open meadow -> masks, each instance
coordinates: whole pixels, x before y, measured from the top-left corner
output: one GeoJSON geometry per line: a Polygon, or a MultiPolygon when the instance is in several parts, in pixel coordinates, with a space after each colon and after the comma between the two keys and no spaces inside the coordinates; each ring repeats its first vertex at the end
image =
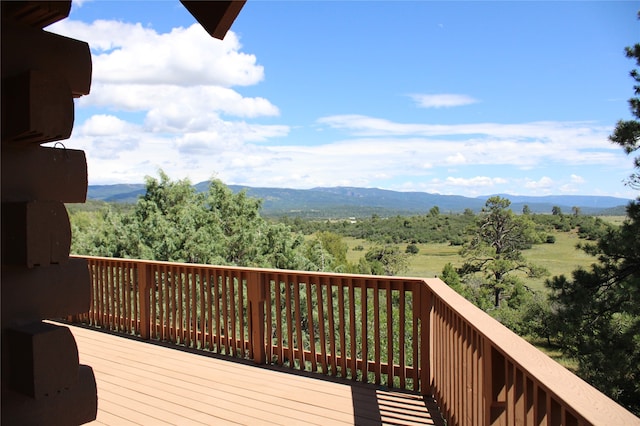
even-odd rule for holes
{"type": "MultiPolygon", "coordinates": [[[[596,260],[581,250],[575,249],[577,244],[586,240],[581,240],[575,232],[554,232],[555,243],[534,245],[531,249],[522,252],[528,261],[546,268],[550,273],[549,277],[563,274],[570,276],[572,271],[578,267],[587,267],[596,260]]],[[[464,260],[459,254],[460,246],[453,246],[447,243],[431,243],[427,244],[417,244],[420,252],[411,256],[408,271],[403,275],[415,277],[428,278],[440,275],[445,264],[449,262],[458,267],[462,265],[464,260]]],[[[348,244],[349,248],[347,255],[348,261],[355,263],[375,243],[355,238],[346,237],[342,240],[348,244]],[[361,245],[365,250],[359,251],[352,249],[361,245]]],[[[544,282],[546,278],[526,279],[526,285],[535,290],[544,290],[544,282]]]]}

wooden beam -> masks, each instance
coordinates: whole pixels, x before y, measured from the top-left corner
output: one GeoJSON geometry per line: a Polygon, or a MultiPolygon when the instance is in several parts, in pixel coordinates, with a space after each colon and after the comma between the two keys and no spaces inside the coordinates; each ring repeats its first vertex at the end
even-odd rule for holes
{"type": "Polygon", "coordinates": [[[71,259],[66,264],[44,267],[28,268],[3,265],[1,273],[2,284],[1,289],[1,321],[4,327],[23,324],[49,318],[63,318],[70,315],[88,312],[90,305],[91,295],[90,276],[86,259],[71,259]]]}
{"type": "Polygon", "coordinates": [[[12,22],[2,19],[1,38],[2,60],[1,67],[3,79],[15,75],[34,70],[40,70],[49,74],[58,75],[66,80],[74,97],[78,97],[89,93],[91,84],[92,66],[90,50],[87,43],[12,22]]]}
{"type": "Polygon", "coordinates": [[[212,37],[222,40],[231,27],[247,0],[221,1],[215,1],[181,0],[181,2],[191,14],[203,27],[212,37]]]}
{"type": "Polygon", "coordinates": [[[35,399],[18,392],[3,389],[1,419],[2,424],[13,425],[60,425],[83,424],[95,420],[97,412],[97,387],[93,371],[90,366],[80,365],[78,372],[78,381],[77,385],[40,399],[35,399]]]}
{"type": "Polygon", "coordinates": [[[71,243],[71,229],[67,212],[63,203],[54,201],[30,201],[32,202],[9,203],[2,203],[2,265],[10,264],[30,267],[64,263],[68,261],[71,243]]]}
{"type": "Polygon", "coordinates": [[[85,203],[88,183],[86,159],[84,151],[60,148],[40,147],[20,148],[3,146],[0,171],[1,177],[1,196],[3,202],[13,202],[37,200],[46,200],[59,201],[65,203],[85,203]]]}
{"type": "Polygon", "coordinates": [[[42,143],[66,139],[70,138],[74,121],[74,106],[71,90],[66,80],[60,76],[34,70],[30,70],[23,73],[2,79],[2,118],[1,131],[2,143],[12,142],[19,143],[42,143]]]}
{"type": "Polygon", "coordinates": [[[68,17],[71,7],[71,0],[63,1],[26,1],[22,0],[18,1],[14,0],[12,1],[5,1],[1,2],[1,14],[3,19],[10,19],[32,27],[42,28],[68,17]]]}
{"type": "Polygon", "coordinates": [[[78,349],[71,331],[66,327],[39,321],[22,326],[10,328],[5,331],[9,366],[9,382],[12,389],[36,399],[45,398],[76,385],[78,381],[78,372],[79,364],[78,349]]]}

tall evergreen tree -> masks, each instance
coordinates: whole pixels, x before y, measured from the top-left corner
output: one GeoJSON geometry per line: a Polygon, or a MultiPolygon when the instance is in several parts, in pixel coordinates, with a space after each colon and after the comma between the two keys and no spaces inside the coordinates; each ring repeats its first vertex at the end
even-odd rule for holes
{"type": "Polygon", "coordinates": [[[509,209],[510,200],[495,195],[487,200],[475,226],[472,230],[471,238],[463,247],[460,253],[466,260],[460,270],[461,275],[480,273],[484,275],[485,285],[492,290],[494,307],[498,308],[505,292],[510,292],[517,283],[517,278],[513,275],[517,271],[524,271],[529,277],[538,277],[545,273],[544,269],[531,264],[524,258],[521,251],[531,243],[527,236],[526,227],[521,218],[516,217],[514,213],[509,209]]]}

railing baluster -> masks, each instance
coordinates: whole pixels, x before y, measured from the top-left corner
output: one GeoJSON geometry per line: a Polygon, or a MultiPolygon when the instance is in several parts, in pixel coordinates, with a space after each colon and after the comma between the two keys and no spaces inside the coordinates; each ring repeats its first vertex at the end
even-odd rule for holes
{"type": "Polygon", "coordinates": [[[283,330],[282,311],[283,307],[282,302],[281,291],[282,285],[280,276],[274,273],[273,279],[274,285],[274,289],[276,296],[275,304],[276,324],[277,354],[278,364],[283,365],[285,361],[284,345],[283,336],[283,330]]]}
{"type": "Polygon", "coordinates": [[[170,333],[171,323],[170,298],[171,292],[175,291],[177,283],[176,279],[178,274],[175,273],[176,268],[171,266],[166,268],[166,278],[164,290],[163,294],[164,310],[164,317],[162,321],[164,335],[163,340],[167,341],[171,341],[170,333]]]}
{"type": "Polygon", "coordinates": [[[224,338],[225,355],[230,355],[229,337],[229,319],[228,300],[229,294],[228,287],[229,275],[226,269],[222,274],[221,298],[222,306],[222,316],[223,330],[221,333],[221,338],[224,338]]]}
{"type": "Polygon", "coordinates": [[[239,339],[240,347],[240,353],[242,357],[246,357],[245,343],[247,339],[245,337],[245,329],[243,309],[244,303],[244,273],[238,277],[238,294],[237,298],[238,300],[237,304],[238,320],[239,339]]]}
{"type": "Polygon", "coordinates": [[[420,390],[419,369],[420,367],[424,367],[420,358],[419,349],[420,346],[414,342],[419,342],[419,320],[421,312],[421,287],[419,283],[412,283],[411,302],[412,300],[412,348],[413,368],[411,378],[413,382],[413,391],[417,392],[420,390]]]}
{"type": "Polygon", "coordinates": [[[179,304],[179,311],[178,322],[179,326],[176,332],[178,335],[181,343],[189,346],[191,342],[190,335],[190,294],[187,273],[186,269],[180,268],[172,272],[174,279],[174,291],[178,294],[179,304]]]}
{"type": "Polygon", "coordinates": [[[462,372],[464,381],[463,386],[463,398],[464,410],[462,418],[463,418],[465,424],[471,424],[473,417],[473,396],[472,392],[473,388],[473,365],[472,340],[473,332],[470,326],[466,322],[463,326],[463,339],[464,347],[462,372]]]}
{"type": "Polygon", "coordinates": [[[375,384],[381,384],[381,360],[380,327],[380,299],[378,283],[374,280],[373,285],[373,303],[374,325],[374,366],[375,384]]]}
{"type": "Polygon", "coordinates": [[[119,283],[119,272],[120,268],[114,264],[111,269],[112,293],[111,292],[112,312],[112,330],[119,332],[120,330],[120,310],[119,283]]]}
{"type": "Polygon", "coordinates": [[[199,318],[200,319],[199,323],[200,349],[205,349],[206,341],[206,303],[207,301],[205,297],[205,273],[202,269],[197,269],[197,274],[199,286],[200,302],[198,306],[199,318]]]}
{"type": "Polygon", "coordinates": [[[97,260],[93,267],[94,267],[93,271],[94,286],[96,289],[97,293],[94,297],[94,304],[96,311],[94,314],[94,324],[96,325],[103,326],[104,324],[103,312],[104,312],[102,301],[104,295],[104,291],[102,285],[102,275],[104,270],[101,266],[102,261],[97,260]]]}
{"type": "Polygon", "coordinates": [[[214,351],[214,341],[213,339],[215,334],[213,318],[213,303],[214,305],[212,282],[214,278],[213,272],[207,270],[203,275],[206,283],[207,305],[207,316],[208,348],[210,351],[214,351]]]}
{"type": "Polygon", "coordinates": [[[114,301],[113,292],[113,265],[109,265],[107,272],[107,287],[108,285],[107,302],[108,309],[107,311],[108,325],[109,329],[113,329],[114,310],[114,306],[113,299],[114,301]]]}
{"type": "Polygon", "coordinates": [[[166,340],[166,329],[165,310],[166,294],[171,279],[169,276],[168,267],[164,264],[158,271],[158,286],[159,284],[158,293],[158,321],[159,321],[157,325],[158,329],[158,335],[160,340],[166,340]]]}
{"type": "Polygon", "coordinates": [[[357,354],[356,341],[357,335],[355,313],[356,309],[354,285],[352,279],[346,279],[348,287],[349,311],[349,326],[350,348],[350,352],[351,360],[350,364],[351,378],[353,380],[357,380],[357,354]]]}
{"type": "Polygon", "coordinates": [[[334,278],[330,277],[327,281],[327,286],[326,290],[327,298],[328,327],[329,347],[330,366],[332,375],[337,376],[338,374],[337,364],[338,366],[336,346],[336,333],[334,312],[333,305],[334,300],[333,296],[334,278]]]}
{"type": "Polygon", "coordinates": [[[347,360],[346,337],[346,324],[345,309],[344,286],[343,279],[337,279],[338,283],[338,296],[339,318],[338,316],[339,324],[340,350],[340,361],[341,377],[346,378],[347,376],[347,360]]]}
{"type": "Polygon", "coordinates": [[[180,290],[180,282],[179,277],[176,276],[174,268],[170,268],[172,277],[174,277],[173,281],[173,285],[168,288],[168,308],[167,312],[171,314],[168,315],[167,322],[169,330],[169,339],[174,342],[178,343],[182,343],[182,341],[179,337],[178,315],[177,314],[178,309],[177,294],[180,290]]]}
{"type": "Polygon", "coordinates": [[[120,265],[118,268],[118,279],[119,283],[118,288],[118,299],[119,311],[119,326],[118,324],[119,331],[123,332],[125,331],[126,311],[125,281],[124,269],[127,265],[120,265]]]}
{"type": "Polygon", "coordinates": [[[213,298],[215,309],[214,317],[215,323],[215,329],[216,347],[218,352],[222,352],[222,342],[221,337],[222,329],[222,325],[220,321],[220,287],[222,284],[222,278],[219,270],[216,269],[214,278],[213,283],[213,298]]]}
{"type": "Polygon", "coordinates": [[[318,319],[319,335],[321,354],[321,366],[323,375],[328,373],[327,362],[326,339],[326,334],[325,325],[326,319],[324,313],[324,308],[323,288],[327,288],[330,292],[330,286],[325,285],[328,283],[321,279],[323,278],[319,278],[315,285],[316,291],[316,304],[318,312],[318,319]]]}
{"type": "Polygon", "coordinates": [[[233,356],[237,356],[237,345],[236,326],[237,322],[236,313],[236,299],[235,295],[236,281],[237,280],[234,274],[231,274],[229,278],[229,297],[230,319],[229,323],[230,335],[227,336],[230,338],[231,349],[231,353],[233,356]]]}
{"type": "Polygon", "coordinates": [[[285,295],[286,307],[286,317],[285,315],[287,330],[288,358],[290,368],[295,368],[295,362],[293,336],[293,322],[292,318],[293,312],[292,306],[293,288],[293,284],[290,275],[287,275],[285,285],[286,291],[285,295]]]}
{"type": "Polygon", "coordinates": [[[183,343],[189,348],[192,344],[192,319],[193,315],[192,304],[193,294],[191,290],[189,273],[181,268],[172,273],[175,283],[181,283],[179,288],[182,294],[183,292],[184,304],[184,308],[183,333],[183,343]]]}
{"type": "Polygon", "coordinates": [[[391,281],[387,280],[386,283],[386,312],[387,316],[386,320],[387,326],[386,336],[387,346],[387,384],[390,388],[394,388],[394,372],[393,339],[394,341],[393,325],[392,292],[391,281]]]}
{"type": "Polygon", "coordinates": [[[405,327],[406,317],[405,300],[406,294],[405,296],[404,284],[399,291],[399,333],[397,342],[399,351],[399,362],[400,370],[399,368],[400,388],[402,389],[406,389],[406,378],[405,355],[405,327]]]}
{"type": "Polygon", "coordinates": [[[123,263],[121,267],[122,285],[122,292],[123,314],[122,325],[124,333],[130,333],[131,323],[131,313],[130,302],[129,283],[130,285],[129,276],[129,263],[123,263]]]}
{"type": "Polygon", "coordinates": [[[300,291],[300,283],[297,277],[293,282],[293,291],[295,311],[296,346],[295,346],[298,351],[298,358],[300,365],[300,369],[304,370],[305,368],[304,345],[302,333],[301,314],[300,291]]]}
{"type": "Polygon", "coordinates": [[[366,283],[362,280],[358,280],[357,282],[360,288],[361,328],[361,339],[362,379],[363,383],[368,381],[368,301],[366,283]]]}
{"type": "Polygon", "coordinates": [[[273,362],[275,352],[273,343],[274,331],[273,323],[275,310],[274,312],[273,308],[278,309],[275,305],[275,300],[273,296],[274,291],[277,291],[277,287],[271,288],[271,274],[260,275],[264,281],[263,288],[266,286],[264,295],[265,299],[266,321],[265,328],[266,358],[266,362],[269,363],[273,362]]]}
{"type": "MultiPolygon", "coordinates": [[[[311,367],[313,372],[317,372],[316,346],[315,341],[315,333],[314,328],[315,324],[313,315],[311,281],[309,276],[306,276],[305,279],[306,283],[305,284],[307,303],[308,331],[309,329],[309,340],[311,360],[311,367]]],[[[317,302],[315,306],[318,306],[317,302]]]]}
{"type": "Polygon", "coordinates": [[[123,333],[130,334],[132,330],[132,318],[131,293],[130,289],[131,289],[130,263],[127,262],[122,265],[123,271],[123,296],[124,316],[123,323],[124,321],[123,333]]]}
{"type": "Polygon", "coordinates": [[[189,324],[190,336],[191,343],[188,345],[197,348],[198,337],[197,334],[198,315],[197,308],[197,295],[196,280],[194,271],[191,268],[188,272],[185,267],[183,270],[185,278],[189,285],[190,289],[190,293],[189,300],[191,305],[189,311],[191,320],[189,324]]]}

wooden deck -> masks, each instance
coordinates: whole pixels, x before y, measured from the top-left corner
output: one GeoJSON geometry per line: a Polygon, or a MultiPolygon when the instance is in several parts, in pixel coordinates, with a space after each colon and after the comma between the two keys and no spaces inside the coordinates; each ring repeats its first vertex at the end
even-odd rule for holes
{"type": "Polygon", "coordinates": [[[393,424],[444,425],[434,403],[415,394],[389,391],[375,386],[309,375],[286,369],[269,367],[207,354],[198,354],[173,347],[150,343],[84,328],[70,326],[78,345],[81,363],[89,365],[93,368],[97,381],[99,404],[97,420],[90,424],[121,425],[141,424],[148,425],[188,425],[257,424],[306,425],[355,424],[360,425],[393,424]]]}

